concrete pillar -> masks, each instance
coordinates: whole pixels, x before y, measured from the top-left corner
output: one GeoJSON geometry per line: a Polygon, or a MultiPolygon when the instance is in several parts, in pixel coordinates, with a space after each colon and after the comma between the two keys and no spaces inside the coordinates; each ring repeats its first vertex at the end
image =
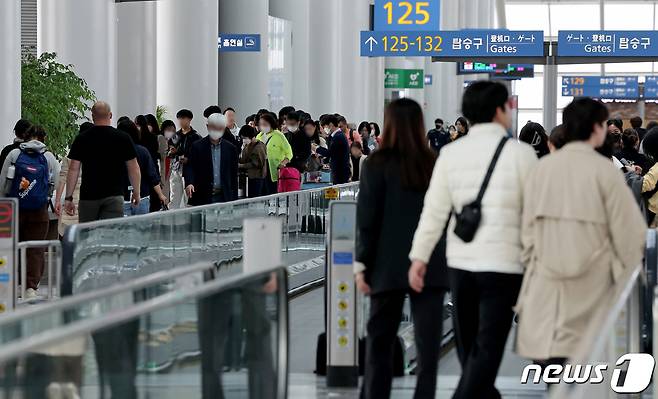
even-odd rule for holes
{"type": "MultiPolygon", "coordinates": [[[[549,131],[562,122],[557,122],[557,91],[558,65],[544,65],[544,80],[543,84],[544,90],[543,124],[543,126],[549,131]]],[[[519,126],[520,129],[523,126],[519,126]]]]}
{"type": "Polygon", "coordinates": [[[1,0],[0,5],[0,55],[0,88],[2,88],[0,92],[0,145],[5,145],[13,142],[13,127],[21,115],[21,86],[20,41],[21,37],[20,22],[20,0],[1,0]]]}
{"type": "MultiPolygon", "coordinates": [[[[159,0],[157,7],[157,103],[166,107],[170,117],[175,116],[176,112],[183,108],[190,109],[195,115],[193,126],[202,133],[205,129],[202,113],[208,105],[217,104],[218,82],[217,76],[218,66],[218,0],[159,0]]],[[[233,97],[243,97],[244,91],[232,93],[233,97]]],[[[248,8],[244,8],[243,14],[247,15],[248,8]]]]}
{"type": "Polygon", "coordinates": [[[309,90],[309,79],[311,60],[310,49],[312,45],[310,35],[313,19],[310,13],[312,3],[308,0],[270,0],[269,3],[270,16],[289,20],[292,25],[293,50],[292,59],[292,79],[291,83],[292,89],[292,94],[291,105],[298,109],[302,109],[308,112],[311,100],[311,94],[309,90]]]}
{"type": "Polygon", "coordinates": [[[90,88],[95,92],[98,99],[106,101],[116,107],[116,21],[114,0],[40,0],[39,6],[38,53],[49,52],[56,52],[58,62],[65,64],[73,64],[78,75],[85,80],[90,88]]]}
{"type": "Polygon", "coordinates": [[[368,102],[378,100],[368,98],[368,81],[378,77],[369,73],[369,59],[360,56],[360,31],[369,29],[370,21],[370,0],[334,0],[337,4],[337,18],[334,22],[337,26],[338,52],[335,57],[326,58],[338,71],[339,79],[337,83],[337,102],[335,106],[335,111],[346,117],[348,121],[356,123],[368,119],[368,102]]]}
{"type": "Polygon", "coordinates": [[[231,106],[236,109],[240,124],[244,123],[244,118],[262,108],[269,108],[268,39],[268,28],[269,0],[219,0],[219,32],[224,33],[244,33],[261,35],[261,53],[219,53],[219,104],[223,107],[231,106]]]}
{"type": "MultiPolygon", "coordinates": [[[[132,117],[139,114],[155,113],[157,103],[156,99],[157,91],[157,65],[158,61],[157,52],[157,26],[156,21],[157,17],[156,2],[152,1],[133,1],[116,3],[117,23],[117,75],[117,102],[114,113],[118,117],[124,115],[132,117]]],[[[169,111],[169,119],[175,116],[169,111]]]]}
{"type": "MultiPolygon", "coordinates": [[[[310,54],[310,76],[308,88],[310,95],[310,103],[309,112],[316,118],[325,113],[339,112],[335,109],[338,99],[338,82],[339,78],[337,62],[340,55],[340,47],[338,41],[338,17],[336,0],[332,1],[322,0],[309,0],[311,4],[311,14],[313,25],[310,34],[310,41],[311,45],[308,50],[310,54]]],[[[359,41],[356,37],[353,41],[359,41]]]]}

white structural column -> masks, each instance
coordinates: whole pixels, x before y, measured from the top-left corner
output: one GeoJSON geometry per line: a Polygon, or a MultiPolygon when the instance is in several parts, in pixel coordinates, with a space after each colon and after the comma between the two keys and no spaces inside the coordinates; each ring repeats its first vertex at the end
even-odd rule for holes
{"type": "Polygon", "coordinates": [[[325,112],[337,112],[345,116],[349,121],[357,124],[361,121],[372,118],[368,113],[368,102],[379,102],[383,108],[383,98],[380,102],[375,98],[369,98],[368,88],[370,79],[377,79],[376,75],[372,74],[369,69],[370,63],[368,59],[360,56],[360,31],[369,30],[370,20],[370,0],[334,0],[337,4],[337,18],[334,22],[337,26],[338,53],[332,57],[326,57],[325,60],[337,67],[339,79],[337,83],[337,102],[334,110],[329,110],[325,112]]]}
{"type": "Polygon", "coordinates": [[[0,7],[0,77],[0,145],[5,145],[11,143],[13,139],[12,130],[16,121],[21,117],[21,80],[20,57],[20,40],[21,36],[20,23],[20,0],[1,0],[0,7]]]}
{"type": "Polygon", "coordinates": [[[308,87],[310,94],[310,106],[308,111],[316,118],[325,113],[338,112],[336,108],[338,100],[338,86],[339,82],[338,65],[339,59],[343,54],[339,51],[340,47],[338,41],[338,28],[339,24],[337,10],[337,1],[343,0],[309,0],[311,4],[311,18],[313,22],[310,34],[310,46],[308,50],[311,56],[310,61],[310,76],[308,87]]]}
{"type": "Polygon", "coordinates": [[[157,15],[156,8],[157,2],[149,0],[150,1],[140,1],[120,2],[116,4],[117,24],[117,103],[115,109],[116,117],[126,115],[132,117],[139,114],[155,113],[157,104],[156,100],[157,88],[157,26],[156,21],[157,15]]]}
{"type": "Polygon", "coordinates": [[[116,20],[114,0],[40,0],[39,6],[38,53],[55,52],[60,63],[74,65],[76,73],[85,80],[91,89],[95,92],[98,99],[106,101],[112,105],[116,106],[116,20]]]}
{"type": "Polygon", "coordinates": [[[269,108],[268,41],[268,28],[269,0],[219,0],[219,33],[230,33],[261,34],[261,53],[241,53],[235,52],[219,53],[219,104],[223,107],[231,106],[235,108],[240,118],[239,124],[243,124],[246,116],[257,111],[262,108],[269,108]]]}
{"type": "Polygon", "coordinates": [[[309,90],[309,80],[311,55],[309,50],[312,44],[310,34],[312,23],[310,11],[312,3],[308,0],[270,0],[269,4],[270,16],[289,20],[292,25],[292,39],[293,37],[291,76],[292,98],[290,104],[298,109],[302,109],[308,112],[311,100],[311,94],[309,90]]]}
{"type": "Polygon", "coordinates": [[[189,109],[196,115],[192,125],[202,133],[205,131],[202,113],[207,106],[217,103],[217,92],[218,50],[217,46],[218,30],[218,0],[159,0],[157,7],[157,58],[157,103],[166,107],[168,111],[168,117],[173,118],[179,109],[189,109]]]}

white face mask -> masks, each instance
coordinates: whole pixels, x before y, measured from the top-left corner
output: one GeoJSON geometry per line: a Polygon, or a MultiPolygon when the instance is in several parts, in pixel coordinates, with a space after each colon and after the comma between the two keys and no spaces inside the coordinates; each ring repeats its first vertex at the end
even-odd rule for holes
{"type": "Polygon", "coordinates": [[[329,127],[325,127],[324,130],[325,134],[327,135],[331,135],[331,133],[332,133],[330,128],[329,127]]]}
{"type": "Polygon", "coordinates": [[[224,131],[213,130],[209,130],[209,137],[213,140],[218,140],[222,138],[224,134],[224,131]]]}
{"type": "Polygon", "coordinates": [[[267,134],[271,132],[271,127],[267,126],[268,127],[263,127],[263,125],[260,129],[262,133],[267,134]]]}
{"type": "Polygon", "coordinates": [[[168,140],[169,140],[174,136],[175,132],[171,131],[165,131],[164,133],[164,137],[168,140]]]}
{"type": "Polygon", "coordinates": [[[246,146],[250,144],[251,144],[252,140],[249,138],[245,138],[247,137],[243,138],[243,144],[246,146]]]}
{"type": "Polygon", "coordinates": [[[288,128],[288,131],[294,133],[298,131],[299,129],[300,128],[296,125],[290,125],[286,128],[288,128]]]}

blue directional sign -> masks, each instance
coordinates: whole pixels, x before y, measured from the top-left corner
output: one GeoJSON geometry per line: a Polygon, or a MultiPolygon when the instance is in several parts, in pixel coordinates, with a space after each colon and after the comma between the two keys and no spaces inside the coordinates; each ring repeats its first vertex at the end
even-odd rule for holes
{"type": "Polygon", "coordinates": [[[218,39],[218,48],[220,52],[261,52],[261,38],[260,34],[221,34],[218,39]]]}
{"type": "Polygon", "coordinates": [[[440,0],[375,0],[374,21],[375,31],[440,31],[440,0]]]}
{"type": "Polygon", "coordinates": [[[637,76],[566,76],[562,78],[562,96],[589,97],[608,99],[636,99],[640,97],[639,92],[639,84],[637,76]]]}
{"type": "Polygon", "coordinates": [[[658,31],[559,31],[558,36],[558,56],[570,56],[587,57],[591,56],[622,57],[658,57],[658,31]]]}
{"type": "Polygon", "coordinates": [[[645,81],[644,88],[644,98],[649,99],[658,99],[658,76],[647,76],[645,81]]]}
{"type": "Polygon", "coordinates": [[[361,56],[373,57],[398,56],[474,57],[539,57],[544,55],[543,31],[474,30],[454,31],[418,32],[409,31],[397,32],[361,31],[361,56]]]}

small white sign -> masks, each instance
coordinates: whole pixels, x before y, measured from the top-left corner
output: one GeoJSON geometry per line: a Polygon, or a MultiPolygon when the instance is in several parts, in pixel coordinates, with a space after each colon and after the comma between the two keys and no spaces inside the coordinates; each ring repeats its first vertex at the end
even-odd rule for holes
{"type": "Polygon", "coordinates": [[[244,246],[243,268],[244,272],[256,272],[271,269],[282,265],[282,223],[281,219],[269,218],[255,218],[244,220],[243,240],[244,246]]]}

